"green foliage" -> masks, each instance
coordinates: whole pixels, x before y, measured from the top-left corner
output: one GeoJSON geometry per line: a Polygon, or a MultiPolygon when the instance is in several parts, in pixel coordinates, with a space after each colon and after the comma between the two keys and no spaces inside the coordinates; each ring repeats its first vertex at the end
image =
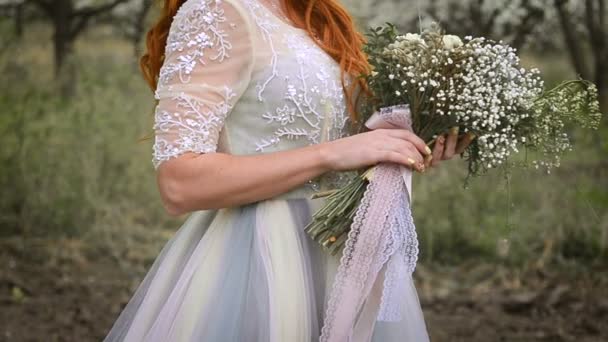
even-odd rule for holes
{"type": "Polygon", "coordinates": [[[575,153],[566,154],[561,167],[548,174],[538,171],[519,169],[511,170],[509,174],[493,173],[476,179],[465,188],[459,185],[466,174],[463,161],[454,161],[424,175],[414,177],[414,214],[421,244],[420,248],[422,261],[456,264],[468,259],[487,260],[514,265],[530,264],[547,257],[553,261],[573,260],[587,264],[593,263],[604,265],[608,264],[608,170],[605,159],[608,150],[594,144],[595,137],[575,131],[575,153]]]}
{"type": "Polygon", "coordinates": [[[311,238],[320,243],[326,250],[334,255],[341,251],[348,238],[347,232],[352,224],[358,210],[359,204],[364,196],[365,190],[369,183],[367,176],[373,169],[354,178],[344,187],[336,191],[331,191],[326,200],[327,204],[313,215],[313,219],[307,226],[305,230],[311,238]]]}
{"type": "Polygon", "coordinates": [[[151,133],[154,101],[150,91],[141,79],[135,66],[129,59],[118,59],[119,54],[114,51],[114,60],[89,58],[85,53],[78,56],[79,63],[77,92],[73,98],[62,100],[52,79],[50,59],[37,53],[35,44],[31,42],[32,46],[19,47],[22,59],[13,59],[3,56],[0,66],[5,83],[12,85],[0,94],[0,106],[5,110],[0,119],[0,164],[0,188],[7,190],[0,198],[0,223],[2,235],[20,233],[28,236],[51,235],[81,236],[98,227],[126,228],[135,224],[158,225],[166,217],[157,197],[151,158],[151,141],[140,139],[151,133]]]}

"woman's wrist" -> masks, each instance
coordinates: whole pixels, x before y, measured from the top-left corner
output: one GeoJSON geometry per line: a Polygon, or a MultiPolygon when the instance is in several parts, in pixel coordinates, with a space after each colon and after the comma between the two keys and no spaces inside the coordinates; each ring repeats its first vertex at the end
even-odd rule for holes
{"type": "Polygon", "coordinates": [[[324,142],[319,144],[313,145],[316,153],[319,167],[324,171],[322,172],[327,172],[334,171],[334,165],[333,158],[334,160],[332,149],[332,141],[327,141],[329,142],[324,142]]]}

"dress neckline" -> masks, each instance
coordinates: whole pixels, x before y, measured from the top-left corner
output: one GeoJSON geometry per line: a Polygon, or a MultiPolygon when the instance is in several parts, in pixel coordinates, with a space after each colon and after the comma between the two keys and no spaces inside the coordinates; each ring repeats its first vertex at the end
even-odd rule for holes
{"type": "Polygon", "coordinates": [[[276,21],[282,25],[286,26],[297,31],[303,32],[308,34],[308,31],[302,28],[296,27],[293,23],[289,22],[287,17],[283,17],[283,18],[273,11],[269,6],[273,6],[277,10],[282,10],[273,2],[278,0],[270,0],[266,1],[260,0],[254,0],[261,6],[266,13],[276,21]]]}

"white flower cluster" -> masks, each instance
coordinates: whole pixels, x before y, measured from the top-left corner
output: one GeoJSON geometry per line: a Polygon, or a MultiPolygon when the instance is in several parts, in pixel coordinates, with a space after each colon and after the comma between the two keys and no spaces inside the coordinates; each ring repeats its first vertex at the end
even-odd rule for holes
{"type": "Polygon", "coordinates": [[[601,114],[599,106],[597,88],[594,84],[577,81],[566,82],[546,93],[535,102],[535,106],[532,112],[535,124],[533,129],[528,133],[529,144],[542,154],[542,160],[533,160],[533,165],[537,168],[542,167],[548,171],[552,168],[560,166],[560,159],[562,154],[572,150],[569,134],[565,133],[567,123],[575,123],[584,128],[597,128],[601,119],[601,114]]]}
{"type": "Polygon", "coordinates": [[[571,149],[570,139],[566,131],[566,124],[574,123],[584,128],[596,128],[601,117],[598,101],[597,88],[590,82],[583,80],[568,81],[550,90],[546,90],[538,69],[526,69],[522,67],[515,49],[506,44],[483,38],[459,37],[442,34],[438,27],[434,27],[420,34],[399,35],[393,25],[374,30],[366,48],[373,71],[367,79],[370,89],[377,97],[374,102],[385,106],[408,104],[411,110],[414,132],[426,141],[448,131],[450,127],[458,126],[461,131],[473,133],[478,137],[466,151],[469,167],[469,174],[480,174],[484,171],[504,164],[512,154],[522,147],[539,153],[541,160],[533,165],[549,168],[559,166],[560,156],[571,149]]]}
{"type": "Polygon", "coordinates": [[[464,42],[459,37],[450,35],[426,35],[409,34],[397,37],[396,42],[387,46],[384,53],[398,62],[388,76],[376,75],[400,82],[395,91],[395,96],[404,96],[407,103],[425,103],[428,110],[442,116],[448,116],[447,121],[459,126],[466,132],[474,132],[479,138],[479,158],[485,168],[492,168],[504,163],[510,154],[518,151],[517,145],[526,142],[526,138],[518,135],[516,127],[519,122],[529,117],[533,101],[542,94],[544,86],[537,69],[528,70],[521,68],[519,58],[514,49],[507,45],[490,41],[482,38],[465,37],[464,42]]]}
{"type": "Polygon", "coordinates": [[[444,35],[442,39],[444,47],[448,50],[452,50],[460,47],[464,45],[460,37],[453,35],[444,35]]]}
{"type": "MultiPolygon", "coordinates": [[[[389,44],[389,49],[402,49],[408,45],[413,43],[422,45],[423,46],[427,46],[426,42],[420,34],[406,33],[408,34],[397,36],[395,43],[389,44]]],[[[462,47],[463,43],[459,36],[452,35],[445,35],[441,37],[445,50],[451,50],[455,48],[462,47]]]]}
{"type": "Polygon", "coordinates": [[[383,54],[399,63],[389,66],[390,71],[389,76],[373,74],[380,77],[387,77],[392,81],[398,81],[399,84],[394,86],[396,96],[407,96],[406,102],[411,103],[414,97],[423,98],[425,94],[436,94],[426,99],[430,102],[436,102],[438,107],[445,106],[446,97],[443,89],[449,80],[442,70],[455,64],[450,55],[451,50],[461,47],[463,44],[459,37],[446,35],[435,41],[426,41],[424,36],[409,33],[397,37],[396,41],[388,45],[383,54]]]}
{"type": "Polygon", "coordinates": [[[457,71],[450,80],[450,86],[446,92],[449,104],[448,114],[456,117],[459,124],[479,134],[479,158],[486,168],[490,168],[503,164],[512,152],[518,152],[517,145],[526,143],[526,137],[517,131],[520,121],[530,117],[534,101],[543,93],[544,84],[537,69],[527,70],[520,67],[520,61],[514,49],[506,45],[487,41],[483,38],[473,39],[468,38],[463,59],[456,64],[457,71]]]}

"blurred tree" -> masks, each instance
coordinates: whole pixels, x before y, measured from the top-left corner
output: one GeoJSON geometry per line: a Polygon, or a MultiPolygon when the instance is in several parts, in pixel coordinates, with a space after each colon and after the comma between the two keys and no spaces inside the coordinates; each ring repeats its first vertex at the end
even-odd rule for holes
{"type": "Polygon", "coordinates": [[[21,2],[15,6],[15,32],[18,37],[22,37],[23,33],[23,29],[24,9],[24,2],[21,2]]]}
{"type": "Polygon", "coordinates": [[[606,0],[343,0],[358,19],[362,27],[382,25],[386,21],[394,23],[403,31],[418,31],[432,22],[438,22],[447,32],[463,36],[482,36],[504,41],[517,49],[528,48],[538,53],[547,53],[547,47],[569,55],[573,68],[581,77],[595,82],[600,92],[603,112],[608,112],[608,67],[604,64],[608,57],[608,36],[606,0]],[[561,31],[563,34],[552,34],[561,31]]]}
{"type": "Polygon", "coordinates": [[[15,35],[19,38],[21,38],[23,34],[24,22],[24,12],[25,0],[0,0],[0,15],[4,17],[10,17],[14,22],[14,27],[15,35]]]}
{"type": "Polygon", "coordinates": [[[541,29],[540,25],[546,19],[546,0],[400,0],[343,0],[359,20],[362,26],[376,26],[388,21],[396,24],[403,31],[418,31],[432,22],[438,22],[447,32],[463,36],[469,35],[478,36],[483,36],[505,41],[517,48],[523,47],[530,37],[536,32],[541,29]]]}
{"type": "Polygon", "coordinates": [[[605,0],[579,0],[575,1],[565,0],[554,0],[554,4],[562,30],[564,43],[572,64],[577,73],[583,78],[594,81],[597,85],[602,99],[602,109],[604,113],[608,112],[608,68],[605,64],[608,59],[608,30],[606,18],[608,14],[605,0]]]}
{"type": "Polygon", "coordinates": [[[51,22],[53,27],[54,63],[56,77],[62,80],[62,93],[68,97],[73,91],[73,84],[74,70],[64,70],[67,60],[73,52],[73,46],[76,39],[85,29],[92,19],[109,12],[117,6],[131,0],[108,0],[102,3],[89,4],[82,6],[77,6],[74,0],[28,0],[42,10],[51,22]]]}
{"type": "Polygon", "coordinates": [[[426,14],[434,21],[439,22],[446,31],[463,36],[467,35],[488,37],[499,40],[504,40],[512,46],[518,49],[522,48],[545,18],[545,3],[541,0],[507,0],[503,1],[487,0],[430,0],[426,8],[426,14]]]}
{"type": "Polygon", "coordinates": [[[142,40],[145,36],[146,24],[146,19],[151,8],[155,0],[136,0],[131,2],[127,5],[123,6],[121,11],[114,11],[113,16],[108,18],[133,45],[133,51],[135,59],[138,60],[141,54],[140,47],[142,40]]]}
{"type": "Polygon", "coordinates": [[[134,54],[137,59],[140,55],[139,46],[141,41],[144,36],[146,28],[145,24],[145,20],[150,9],[153,3],[153,0],[142,0],[140,5],[139,10],[134,18],[132,28],[131,40],[133,44],[134,54]]]}

